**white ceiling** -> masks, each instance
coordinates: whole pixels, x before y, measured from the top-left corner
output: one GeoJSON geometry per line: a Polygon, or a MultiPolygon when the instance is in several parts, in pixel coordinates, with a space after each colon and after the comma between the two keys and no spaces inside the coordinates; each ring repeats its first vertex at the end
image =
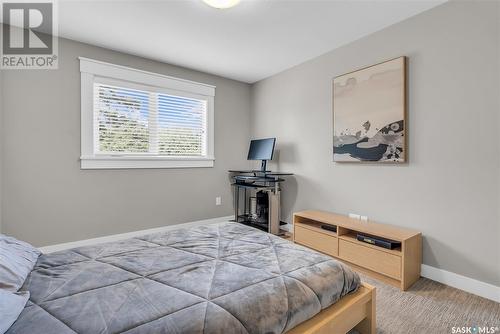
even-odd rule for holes
{"type": "Polygon", "coordinates": [[[342,0],[328,1],[243,0],[238,6],[227,10],[219,10],[209,7],[200,0],[140,1],[78,1],[67,0],[59,2],[59,34],[63,37],[123,52],[190,68],[245,82],[252,83],[294,66],[359,38],[429,9],[446,0],[425,1],[421,0],[371,1],[342,0]]]}

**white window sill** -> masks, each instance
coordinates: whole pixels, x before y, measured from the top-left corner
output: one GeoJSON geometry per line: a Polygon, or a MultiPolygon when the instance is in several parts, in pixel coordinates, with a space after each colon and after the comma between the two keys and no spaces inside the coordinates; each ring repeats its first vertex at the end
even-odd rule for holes
{"type": "Polygon", "coordinates": [[[134,156],[119,157],[99,156],[88,156],[86,157],[81,157],[81,169],[150,169],[173,168],[209,168],[214,166],[214,157],[176,157],[134,156]]]}

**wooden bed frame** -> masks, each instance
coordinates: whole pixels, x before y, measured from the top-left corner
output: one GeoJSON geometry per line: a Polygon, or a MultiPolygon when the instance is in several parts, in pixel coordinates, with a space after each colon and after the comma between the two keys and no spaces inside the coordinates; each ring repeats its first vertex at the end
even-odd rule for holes
{"type": "Polygon", "coordinates": [[[287,334],[344,334],[353,329],[357,330],[361,334],[376,334],[376,288],[363,282],[357,291],[342,298],[336,303],[322,311],[317,315],[287,332],[287,334]]]}

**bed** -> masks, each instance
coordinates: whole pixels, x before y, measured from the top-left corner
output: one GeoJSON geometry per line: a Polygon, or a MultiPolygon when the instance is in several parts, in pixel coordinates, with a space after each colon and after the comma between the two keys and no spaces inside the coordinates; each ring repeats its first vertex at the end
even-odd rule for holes
{"type": "Polygon", "coordinates": [[[348,267],[330,257],[277,237],[240,224],[224,223],[157,233],[120,241],[77,248],[40,256],[33,271],[29,275],[21,290],[30,292],[30,300],[7,334],[28,333],[232,333],[345,333],[355,327],[360,333],[375,333],[375,295],[372,287],[360,283],[359,276],[348,267]]]}

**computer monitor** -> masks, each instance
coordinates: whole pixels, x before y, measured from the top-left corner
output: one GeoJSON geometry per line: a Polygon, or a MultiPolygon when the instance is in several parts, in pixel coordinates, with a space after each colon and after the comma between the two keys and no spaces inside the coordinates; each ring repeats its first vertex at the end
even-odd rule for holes
{"type": "Polygon", "coordinates": [[[250,160],[262,160],[261,167],[261,172],[266,172],[267,160],[272,160],[275,144],[276,138],[267,138],[265,139],[260,139],[251,141],[247,159],[250,160]]]}

